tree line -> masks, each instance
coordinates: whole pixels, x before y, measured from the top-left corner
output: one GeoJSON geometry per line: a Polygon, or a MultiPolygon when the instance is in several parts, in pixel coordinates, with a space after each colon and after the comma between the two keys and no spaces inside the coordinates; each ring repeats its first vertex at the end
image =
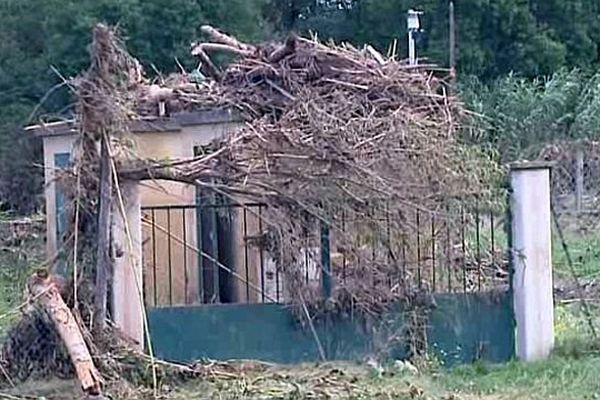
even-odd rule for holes
{"type": "MultiPolygon", "coordinates": [[[[86,47],[90,40],[90,28],[98,21],[120,26],[132,53],[142,61],[150,74],[166,73],[184,69],[189,71],[197,66],[189,53],[190,41],[200,38],[199,25],[210,23],[247,41],[285,37],[290,31],[357,44],[369,43],[384,53],[395,39],[399,55],[406,54],[406,11],[411,8],[423,10],[422,23],[425,30],[418,43],[419,56],[443,66],[448,65],[448,0],[65,0],[0,0],[0,207],[28,213],[39,207],[42,176],[40,143],[24,136],[20,128],[32,119],[65,114],[72,101],[64,81],[86,67],[88,60],[86,47]]],[[[490,117],[465,134],[465,139],[497,149],[505,159],[517,156],[516,142],[524,148],[554,135],[593,134],[596,96],[592,89],[597,83],[594,73],[600,63],[600,1],[593,0],[455,0],[457,36],[457,67],[462,96],[469,106],[490,117]],[[522,139],[523,131],[533,132],[522,139]]]]}

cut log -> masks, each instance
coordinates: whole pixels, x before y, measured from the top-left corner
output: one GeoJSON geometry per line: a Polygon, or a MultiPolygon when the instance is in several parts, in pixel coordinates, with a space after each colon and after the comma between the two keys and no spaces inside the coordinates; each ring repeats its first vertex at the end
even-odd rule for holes
{"type": "Polygon", "coordinates": [[[74,316],[62,298],[55,280],[46,270],[40,270],[32,275],[28,282],[28,290],[33,302],[49,315],[66,347],[70,358],[75,368],[76,374],[84,393],[89,396],[100,396],[103,382],[102,378],[95,366],[79,326],[74,316]]]}
{"type": "Polygon", "coordinates": [[[244,51],[253,52],[255,51],[255,47],[241,42],[235,38],[226,34],[221,32],[215,28],[209,25],[204,25],[199,29],[204,33],[210,37],[212,41],[230,46],[244,51]]]}
{"type": "Polygon", "coordinates": [[[385,60],[381,53],[379,52],[370,45],[366,45],[365,49],[369,55],[370,54],[380,65],[384,65],[386,61],[385,60]]]}
{"type": "Polygon", "coordinates": [[[233,53],[238,55],[247,57],[252,56],[252,52],[241,49],[227,45],[218,43],[197,43],[192,46],[192,55],[197,56],[200,51],[205,51],[203,52],[212,51],[219,51],[233,53]]]}

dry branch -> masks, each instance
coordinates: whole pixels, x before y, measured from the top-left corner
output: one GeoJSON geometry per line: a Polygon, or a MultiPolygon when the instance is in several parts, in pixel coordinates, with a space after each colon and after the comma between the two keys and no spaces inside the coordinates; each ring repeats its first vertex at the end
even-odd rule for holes
{"type": "Polygon", "coordinates": [[[213,43],[202,43],[198,44],[194,44],[192,49],[191,54],[197,56],[202,52],[206,53],[208,51],[217,51],[228,52],[236,54],[242,56],[250,56],[252,53],[249,51],[243,50],[239,48],[230,46],[225,44],[213,43]]]}
{"type": "Polygon", "coordinates": [[[225,34],[221,32],[215,28],[209,25],[204,25],[200,28],[203,33],[208,35],[213,41],[224,44],[233,48],[241,50],[245,53],[251,53],[255,51],[255,47],[241,42],[231,36],[225,34]]]}
{"type": "MultiPolygon", "coordinates": [[[[385,242],[379,233],[387,230],[394,237],[405,237],[412,222],[406,219],[417,210],[434,214],[446,208],[448,199],[477,195],[481,203],[489,202],[501,170],[486,155],[461,143],[456,134],[463,112],[456,100],[446,95],[446,84],[435,67],[408,68],[405,64],[386,58],[369,45],[362,51],[348,45],[325,45],[309,39],[290,36],[285,43],[266,43],[255,46],[245,45],[234,38],[205,28],[212,41],[223,44],[241,56],[226,68],[215,83],[198,87],[181,86],[181,77],[173,79],[172,93],[168,99],[172,113],[208,107],[235,108],[246,118],[247,124],[225,137],[214,141],[207,152],[216,155],[210,159],[150,162],[141,168],[123,164],[120,171],[123,177],[164,179],[199,183],[220,193],[266,203],[265,217],[278,224],[268,226],[269,250],[282,271],[295,299],[305,298],[310,304],[320,293],[311,293],[300,273],[304,262],[299,249],[306,245],[305,235],[322,222],[331,226],[336,243],[333,248],[346,259],[346,279],[333,290],[342,298],[347,295],[368,312],[391,299],[405,296],[415,290],[411,276],[399,283],[393,293],[378,284],[398,275],[399,262],[397,257],[375,262],[365,262],[373,257],[363,248],[366,237],[381,254],[400,254],[399,241],[385,242]],[[343,233],[340,228],[342,216],[354,218],[353,226],[343,233]]],[[[154,108],[141,96],[136,108],[142,117],[154,108]]],[[[416,254],[407,254],[413,264],[416,254]]],[[[439,218],[440,223],[457,223],[439,218]]],[[[201,49],[214,44],[199,44],[201,49]]]]}
{"type": "Polygon", "coordinates": [[[101,139],[100,180],[100,201],[98,213],[98,230],[96,270],[96,290],[94,302],[95,310],[95,317],[94,326],[97,331],[101,332],[105,329],[107,313],[107,300],[109,272],[111,269],[111,259],[110,252],[112,193],[113,189],[108,148],[108,137],[104,136],[101,139]]]}
{"type": "Polygon", "coordinates": [[[201,68],[204,72],[218,82],[221,78],[221,73],[216,66],[208,56],[201,48],[195,47],[194,50],[195,55],[200,59],[201,63],[201,68]]]}

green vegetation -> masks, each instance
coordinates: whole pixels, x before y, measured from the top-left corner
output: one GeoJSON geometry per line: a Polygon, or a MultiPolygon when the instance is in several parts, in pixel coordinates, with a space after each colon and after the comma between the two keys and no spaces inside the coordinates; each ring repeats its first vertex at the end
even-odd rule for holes
{"type": "MultiPolygon", "coordinates": [[[[573,263],[573,269],[577,277],[584,280],[594,279],[600,277],[600,237],[593,235],[583,236],[572,234],[565,237],[565,241],[570,256],[573,263]]],[[[561,279],[571,279],[573,274],[569,267],[565,251],[564,251],[561,243],[556,236],[553,245],[553,263],[555,276],[561,279]]]]}
{"type": "MultiPolygon", "coordinates": [[[[321,39],[333,39],[361,45],[368,42],[384,52],[398,38],[398,55],[406,54],[406,30],[403,16],[410,7],[424,10],[423,23],[425,37],[419,41],[419,55],[443,66],[448,65],[448,2],[433,0],[145,0],[0,0],[0,207],[27,214],[40,208],[41,170],[34,165],[41,162],[40,143],[22,134],[20,128],[35,118],[70,115],[71,99],[63,79],[74,76],[86,66],[91,25],[101,21],[118,25],[126,35],[129,50],[144,63],[150,75],[197,68],[196,62],[189,54],[189,44],[200,37],[199,26],[208,22],[249,41],[283,36],[292,30],[307,34],[314,31],[321,39]],[[35,108],[44,97],[44,104],[35,108]],[[53,88],[52,95],[45,96],[53,88]]],[[[521,151],[555,138],[596,134],[598,91],[597,79],[589,76],[600,64],[598,51],[600,4],[597,0],[498,0],[457,0],[456,5],[459,79],[463,82],[462,96],[470,107],[486,116],[486,120],[475,122],[467,137],[475,143],[494,149],[505,160],[527,155],[521,151]],[[574,72],[559,72],[561,68],[578,69],[574,72]]]]}
{"type": "Polygon", "coordinates": [[[511,161],[519,158],[530,159],[537,157],[542,147],[550,143],[562,140],[598,139],[597,127],[600,122],[600,75],[587,73],[577,70],[561,70],[549,76],[531,80],[512,75],[484,84],[478,78],[464,79],[460,85],[460,94],[468,109],[479,114],[483,118],[473,118],[463,132],[464,140],[495,150],[503,161],[511,161]]]}
{"type": "MultiPolygon", "coordinates": [[[[457,0],[455,10],[459,40],[458,67],[461,74],[474,75],[486,80],[513,72],[532,78],[553,73],[563,66],[585,68],[597,66],[599,61],[597,44],[600,40],[600,32],[596,27],[600,4],[594,0],[532,0],[528,1],[512,0],[457,0]]],[[[360,43],[371,43],[381,49],[387,49],[393,39],[399,39],[400,54],[406,54],[404,15],[410,7],[425,11],[422,21],[427,36],[420,43],[419,54],[443,65],[447,65],[448,55],[448,1],[431,0],[296,0],[288,1],[272,0],[266,14],[266,19],[273,22],[277,31],[293,30],[318,32],[320,37],[360,43]]]]}
{"type": "Polygon", "coordinates": [[[24,301],[25,285],[28,277],[33,268],[40,265],[45,258],[43,229],[44,225],[43,220],[31,222],[15,223],[9,219],[0,217],[0,342],[7,329],[19,314],[18,306],[24,301]]]}

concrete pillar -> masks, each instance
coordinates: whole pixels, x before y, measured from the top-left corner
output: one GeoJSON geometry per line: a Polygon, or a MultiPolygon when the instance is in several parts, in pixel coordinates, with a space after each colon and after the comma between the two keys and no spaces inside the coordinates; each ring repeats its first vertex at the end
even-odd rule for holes
{"type": "Polygon", "coordinates": [[[548,163],[529,162],[511,164],[511,179],[512,195],[511,201],[512,223],[512,262],[514,270],[513,281],[515,318],[517,323],[516,336],[516,353],[518,358],[524,361],[532,361],[547,358],[554,346],[553,309],[553,289],[551,253],[550,167],[548,163]]]}
{"type": "Polygon", "coordinates": [[[115,323],[127,336],[138,343],[140,348],[143,348],[144,340],[143,302],[142,243],[141,207],[139,183],[135,182],[121,182],[121,190],[125,207],[126,220],[131,236],[131,247],[128,237],[118,198],[113,201],[113,242],[115,246],[115,260],[112,281],[112,316],[115,323]]]}

